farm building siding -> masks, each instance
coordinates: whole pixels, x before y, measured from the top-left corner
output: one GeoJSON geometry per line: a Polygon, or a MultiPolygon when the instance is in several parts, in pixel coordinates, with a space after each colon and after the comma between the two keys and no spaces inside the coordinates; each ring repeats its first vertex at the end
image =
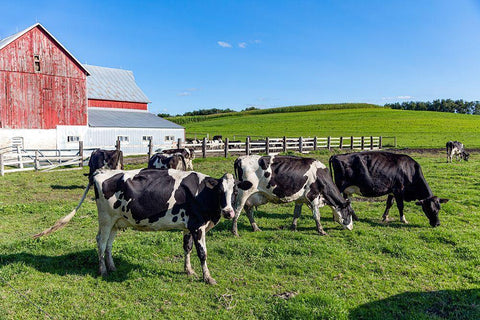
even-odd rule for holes
{"type": "Polygon", "coordinates": [[[119,109],[128,109],[143,110],[147,111],[148,107],[147,103],[130,102],[118,101],[96,100],[98,99],[88,99],[88,107],[114,108],[119,109]]]}
{"type": "Polygon", "coordinates": [[[87,125],[87,105],[86,70],[74,60],[55,39],[50,36],[39,24],[0,49],[0,110],[0,128],[43,129],[54,129],[58,125],[87,125]],[[39,57],[40,71],[35,72],[34,55],[39,57]]]}

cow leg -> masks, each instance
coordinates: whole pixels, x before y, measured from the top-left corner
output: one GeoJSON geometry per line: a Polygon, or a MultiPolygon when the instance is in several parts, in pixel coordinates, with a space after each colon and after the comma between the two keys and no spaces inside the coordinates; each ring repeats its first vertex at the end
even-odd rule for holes
{"type": "Polygon", "coordinates": [[[405,217],[404,214],[403,210],[404,208],[404,204],[403,199],[401,195],[395,196],[395,200],[397,203],[397,207],[399,211],[400,217],[400,221],[406,224],[408,224],[408,222],[405,217]]]}
{"type": "Polygon", "coordinates": [[[315,220],[317,228],[317,232],[321,235],[328,235],[323,229],[323,228],[320,222],[320,211],[319,213],[320,202],[318,198],[315,198],[311,204],[312,214],[313,212],[313,217],[315,220]]]}
{"type": "Polygon", "coordinates": [[[203,274],[203,280],[208,284],[216,284],[216,282],[211,276],[207,264],[207,252],[205,236],[206,237],[205,227],[202,227],[192,233],[193,237],[193,241],[197,250],[197,254],[200,260],[202,268],[203,274]]]}
{"type": "Polygon", "coordinates": [[[237,196],[237,201],[235,209],[235,215],[233,219],[232,228],[232,233],[236,236],[240,235],[238,233],[237,222],[242,210],[245,205],[245,204],[252,192],[244,191],[240,189],[237,196]]]}
{"type": "Polygon", "coordinates": [[[104,277],[108,275],[107,268],[105,262],[105,256],[108,240],[109,239],[112,228],[111,224],[100,223],[99,230],[96,237],[97,243],[99,263],[99,274],[104,277]]]}
{"type": "Polygon", "coordinates": [[[390,209],[393,204],[394,200],[394,196],[390,194],[389,193],[386,203],[386,208],[382,217],[382,222],[388,222],[389,211],[390,209]]]}
{"type": "Polygon", "coordinates": [[[303,203],[296,203],[295,206],[294,211],[293,222],[292,220],[291,230],[296,231],[297,227],[297,221],[300,216],[301,216],[302,204],[303,203]]]}
{"type": "Polygon", "coordinates": [[[184,231],[183,240],[183,245],[185,257],[184,266],[185,272],[186,272],[188,276],[195,275],[195,273],[191,266],[190,255],[191,251],[193,247],[193,237],[190,231],[184,231]]]}
{"type": "Polygon", "coordinates": [[[112,254],[112,248],[113,242],[118,230],[116,227],[113,227],[110,232],[109,238],[108,239],[105,254],[106,262],[106,266],[108,270],[109,271],[115,271],[116,269],[113,259],[112,254]]]}
{"type": "Polygon", "coordinates": [[[262,231],[261,230],[256,223],[254,219],[253,212],[253,206],[251,206],[245,205],[245,210],[248,218],[252,227],[254,232],[258,231],[262,231]]]}

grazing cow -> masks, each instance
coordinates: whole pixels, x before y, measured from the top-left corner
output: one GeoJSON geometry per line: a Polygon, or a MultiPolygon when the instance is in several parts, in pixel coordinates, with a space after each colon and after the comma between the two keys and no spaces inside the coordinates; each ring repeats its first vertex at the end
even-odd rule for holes
{"type": "Polygon", "coordinates": [[[334,175],[335,183],[340,191],[347,197],[355,193],[367,197],[375,197],[388,195],[385,211],[383,215],[383,221],[388,221],[388,211],[396,200],[401,222],[408,223],[403,213],[404,201],[419,200],[415,203],[421,207],[429,220],[431,227],[440,226],[438,215],[440,208],[440,203],[446,203],[449,199],[441,199],[434,195],[424,177],[420,166],[417,162],[407,155],[384,152],[371,151],[332,156],[329,161],[330,167],[334,175]]]}
{"type": "MultiPolygon", "coordinates": [[[[206,283],[215,284],[215,280],[211,277],[207,265],[207,250],[205,240],[206,232],[217,224],[222,215],[228,219],[234,218],[234,211],[231,203],[235,200],[236,188],[235,180],[231,174],[225,174],[222,178],[217,179],[195,172],[187,172],[175,170],[139,169],[130,171],[112,171],[98,170],[93,176],[98,214],[99,228],[97,239],[99,263],[99,273],[103,276],[107,276],[107,271],[114,271],[115,267],[112,256],[112,245],[118,229],[123,229],[129,227],[141,231],[156,231],[172,229],[179,229],[184,231],[183,244],[185,255],[185,270],[188,275],[194,274],[190,261],[190,253],[194,243],[203,271],[203,278],[206,283]]],[[[60,220],[52,227],[34,236],[36,238],[50,233],[58,229],[72,219],[74,215],[70,214],[60,220]]]]}
{"type": "Polygon", "coordinates": [[[247,183],[239,187],[232,230],[233,234],[238,235],[237,224],[238,217],[244,207],[254,232],[260,230],[254,221],[252,208],[269,202],[279,203],[296,202],[295,213],[292,227],[296,227],[296,221],[300,213],[302,204],[306,203],[312,211],[317,227],[317,231],[322,235],[326,234],[320,223],[319,207],[326,205],[331,207],[336,221],[349,230],[353,229],[352,215],[353,211],[348,200],[344,199],[336,187],[325,165],[314,159],[289,156],[261,156],[253,155],[239,157],[234,164],[235,173],[240,181],[247,183]]]}
{"type": "Polygon", "coordinates": [[[111,150],[97,149],[92,152],[90,157],[88,165],[89,165],[89,173],[84,175],[88,175],[90,181],[93,174],[97,169],[105,168],[106,169],[118,169],[123,170],[123,152],[119,150],[111,150]]]}
{"type": "Polygon", "coordinates": [[[177,154],[169,155],[161,153],[157,153],[149,159],[148,168],[165,169],[174,169],[179,170],[186,171],[187,167],[185,159],[181,154],[177,154]]]}
{"type": "Polygon", "coordinates": [[[178,154],[182,155],[186,163],[187,169],[185,170],[193,170],[193,160],[195,157],[195,150],[190,148],[179,148],[175,149],[166,149],[161,151],[161,153],[167,154],[169,155],[178,154]]]}
{"type": "Polygon", "coordinates": [[[456,160],[459,161],[463,160],[468,161],[469,156],[470,154],[465,151],[464,146],[461,142],[455,141],[449,141],[446,143],[447,159],[447,163],[450,162],[451,164],[453,156],[455,156],[456,160]]]}

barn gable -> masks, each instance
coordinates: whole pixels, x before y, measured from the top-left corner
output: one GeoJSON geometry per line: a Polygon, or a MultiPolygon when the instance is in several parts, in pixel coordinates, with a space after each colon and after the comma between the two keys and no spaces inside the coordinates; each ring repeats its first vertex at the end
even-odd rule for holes
{"type": "Polygon", "coordinates": [[[69,51],[49,33],[41,24],[38,23],[22,31],[0,41],[0,82],[5,89],[0,95],[0,128],[21,129],[55,129],[57,125],[87,125],[86,79],[88,72],[69,51]]]}

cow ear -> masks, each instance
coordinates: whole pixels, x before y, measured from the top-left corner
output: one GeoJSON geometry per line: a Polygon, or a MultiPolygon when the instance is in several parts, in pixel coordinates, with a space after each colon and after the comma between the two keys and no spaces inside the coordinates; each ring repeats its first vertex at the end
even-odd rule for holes
{"type": "Polygon", "coordinates": [[[449,200],[450,199],[440,198],[439,201],[441,203],[447,203],[449,200]]]}
{"type": "Polygon", "coordinates": [[[423,202],[423,200],[419,200],[421,201],[417,201],[415,204],[419,206],[422,206],[423,202]]]}
{"type": "Polygon", "coordinates": [[[211,189],[215,188],[216,185],[217,187],[218,181],[215,179],[210,177],[206,177],[205,180],[205,184],[207,188],[211,189]]]}

